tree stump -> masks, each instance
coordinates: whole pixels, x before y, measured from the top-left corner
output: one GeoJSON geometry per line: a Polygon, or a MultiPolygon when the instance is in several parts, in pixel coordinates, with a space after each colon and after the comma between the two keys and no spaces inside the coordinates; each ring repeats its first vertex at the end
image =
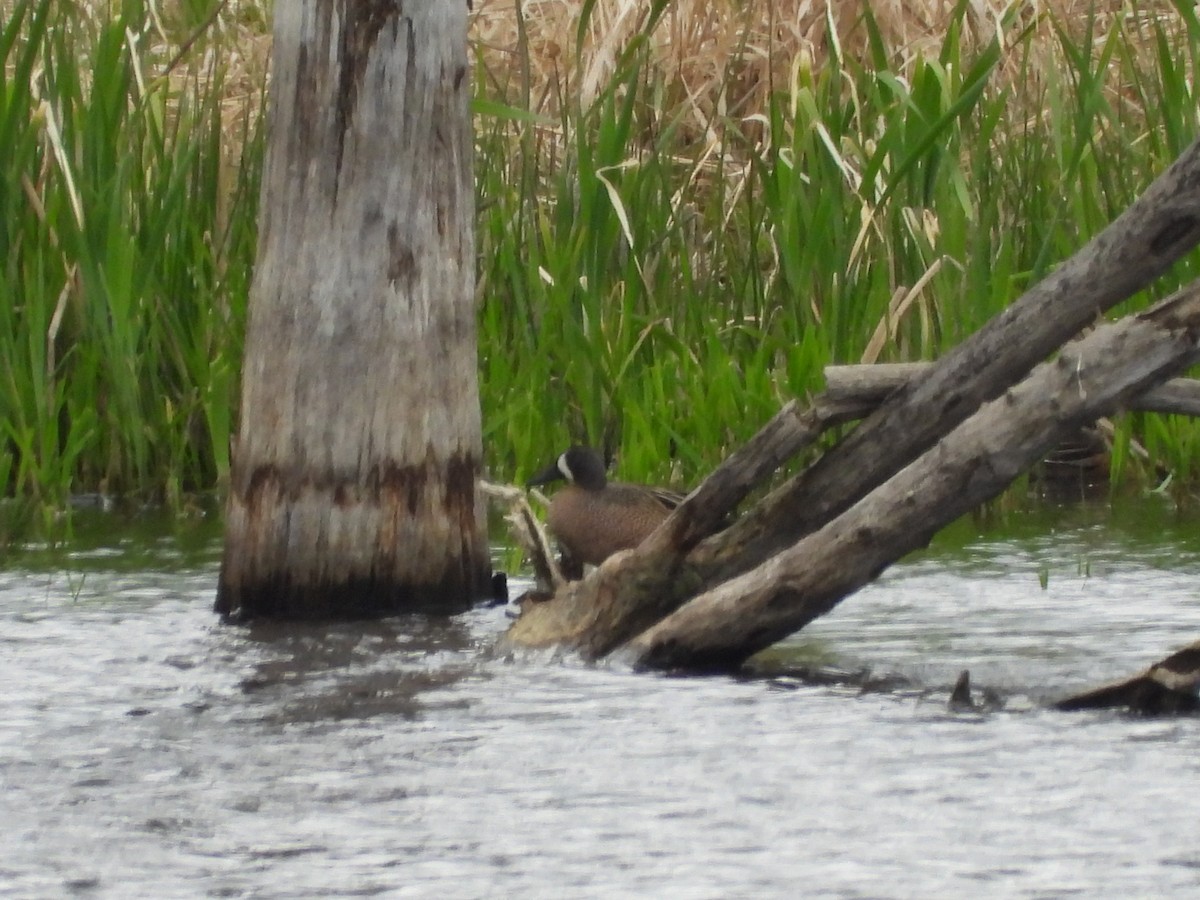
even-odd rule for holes
{"type": "Polygon", "coordinates": [[[465,2],[399,4],[377,0],[308,0],[276,4],[268,148],[263,181],[258,256],[249,312],[240,424],[234,454],[217,609],[228,616],[323,617],[374,616],[415,610],[460,611],[488,590],[490,570],[483,502],[477,486],[482,461],[474,296],[474,203],[465,2]]]}

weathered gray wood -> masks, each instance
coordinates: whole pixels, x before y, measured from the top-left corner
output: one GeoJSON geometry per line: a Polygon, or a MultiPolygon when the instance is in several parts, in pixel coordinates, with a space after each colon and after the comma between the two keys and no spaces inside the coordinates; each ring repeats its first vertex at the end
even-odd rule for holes
{"type": "Polygon", "coordinates": [[[853,420],[864,408],[860,402],[829,402],[823,395],[805,409],[796,401],[790,401],[748,441],[726,458],[702,483],[685,498],[656,532],[649,537],[640,549],[649,557],[668,550],[676,554],[687,552],[700,540],[716,531],[726,518],[748,494],[800,451],[813,444],[822,433],[832,427],[853,420]]]}
{"type": "Polygon", "coordinates": [[[824,368],[825,392],[830,398],[876,406],[883,402],[895,391],[906,386],[909,382],[927,374],[935,363],[929,362],[910,362],[906,363],[886,363],[847,365],[829,365],[824,368]]]}
{"type": "Polygon", "coordinates": [[[1081,340],[1065,346],[1056,360],[1038,366],[1026,380],[986,405],[949,433],[933,448],[836,518],[759,566],[694,598],[629,644],[633,659],[641,667],[728,670],[827,612],[845,596],[873,579],[890,563],[925,544],[937,530],[998,493],[1061,438],[1084,423],[1115,411],[1128,399],[1178,372],[1196,357],[1200,334],[1200,282],[1196,282],[1144,314],[1100,327],[1081,340]]]}
{"type": "MultiPolygon", "coordinates": [[[[922,376],[932,368],[933,362],[863,365],[834,365],[825,368],[826,391],[824,395],[833,401],[872,407],[881,403],[892,393],[913,379],[922,376]]],[[[1147,412],[1200,416],[1200,379],[1178,378],[1152,388],[1142,395],[1130,401],[1128,409],[1147,412]]]]}
{"type": "Polygon", "coordinates": [[[502,485],[483,481],[479,485],[486,496],[505,507],[510,536],[524,552],[526,563],[532,568],[535,578],[535,595],[540,597],[543,592],[555,592],[564,586],[567,580],[554,556],[545,530],[530,508],[525,490],[511,485],[502,485]]]}
{"type": "Polygon", "coordinates": [[[258,258],[249,314],[240,422],[226,520],[225,552],[217,608],[226,614],[301,617],[376,615],[417,608],[457,611],[486,591],[489,574],[483,501],[477,490],[481,451],[474,302],[474,218],[465,2],[399,3],[394,0],[300,0],[275,4],[270,136],[263,181],[258,258]]]}
{"type": "Polygon", "coordinates": [[[1067,261],[942,359],[924,376],[897,391],[842,442],[719,535],[702,543],[689,559],[705,581],[721,580],[757,565],[835,517],[929,448],[990,398],[999,395],[1103,312],[1151,282],[1200,241],[1200,144],[1192,144],[1125,212],[1067,261]]]}
{"type": "Polygon", "coordinates": [[[1200,380],[1189,378],[1182,378],[1171,380],[1148,391],[1130,403],[1130,409],[1164,414],[1173,414],[1193,416],[1200,416],[1200,380]]]}

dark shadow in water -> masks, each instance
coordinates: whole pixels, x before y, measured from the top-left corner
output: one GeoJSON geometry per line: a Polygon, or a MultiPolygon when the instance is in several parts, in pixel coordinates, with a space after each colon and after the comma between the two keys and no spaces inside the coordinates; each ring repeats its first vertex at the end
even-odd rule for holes
{"type": "Polygon", "coordinates": [[[254,655],[253,670],[239,685],[253,707],[265,707],[263,719],[277,723],[334,721],[396,715],[411,719],[418,717],[426,706],[420,695],[452,684],[479,671],[474,662],[475,649],[467,627],[456,619],[415,615],[377,620],[314,623],[257,621],[240,630],[245,638],[235,656],[254,655]]]}

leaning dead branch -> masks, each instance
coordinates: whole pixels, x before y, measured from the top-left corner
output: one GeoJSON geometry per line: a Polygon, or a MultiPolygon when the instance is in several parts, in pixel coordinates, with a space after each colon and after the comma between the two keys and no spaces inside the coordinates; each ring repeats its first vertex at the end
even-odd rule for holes
{"type": "Polygon", "coordinates": [[[1200,142],[1193,143],[1127,210],[1072,257],[934,365],[924,376],[903,386],[838,445],[767,498],[719,536],[696,549],[690,560],[705,581],[722,580],[754,567],[832,519],[918,457],[990,399],[1008,389],[1063,344],[1095,321],[1099,314],[1145,287],[1200,241],[1200,142]]]}
{"type": "Polygon", "coordinates": [[[1068,433],[1129,403],[1193,361],[1200,324],[1200,289],[1192,285],[1145,313],[1099,327],[1043,364],[1065,342],[1095,322],[1099,313],[1142,288],[1200,240],[1200,141],[1188,149],[1130,208],[1085,247],[968,340],[915,378],[906,378],[846,439],[727,527],[727,517],[752,489],[832,424],[862,415],[870,405],[820,396],[807,411],[790,404],[748,445],[735,453],[640,548],[612,557],[587,579],[570,584],[517,620],[507,638],[516,645],[565,644],[594,659],[625,645],[637,665],[725,671],[819,616],[904,554],[925,544],[937,529],[997,493],[1068,433]]]}
{"type": "Polygon", "coordinates": [[[726,671],[827,612],[845,596],[872,580],[891,562],[926,543],[936,531],[998,493],[1065,435],[1087,422],[1116,411],[1130,399],[1197,360],[1200,343],[1200,282],[1195,282],[1144,313],[1103,327],[1064,348],[1058,359],[1040,365],[1025,381],[991,402],[943,438],[938,445],[834,520],[758,567],[694,598],[630,644],[634,662],[647,667],[726,671]]]}
{"type": "MultiPolygon", "coordinates": [[[[826,386],[825,397],[834,402],[873,408],[885,401],[890,394],[927,373],[934,364],[927,362],[863,365],[836,365],[826,367],[824,371],[826,386]]],[[[1130,402],[1129,409],[1137,411],[1194,416],[1200,416],[1200,380],[1189,378],[1177,378],[1153,388],[1130,402]]]]}
{"type": "Polygon", "coordinates": [[[480,482],[481,492],[492,501],[506,507],[505,519],[509,525],[510,533],[522,549],[534,572],[538,585],[553,592],[561,589],[567,582],[550,548],[550,543],[540,521],[533,513],[527,500],[525,491],[515,486],[480,482]]]}

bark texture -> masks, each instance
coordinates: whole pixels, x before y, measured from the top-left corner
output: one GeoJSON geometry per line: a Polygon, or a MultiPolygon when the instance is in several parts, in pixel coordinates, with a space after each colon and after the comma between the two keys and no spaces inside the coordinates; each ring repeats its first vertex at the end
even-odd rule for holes
{"type": "Polygon", "coordinates": [[[249,311],[241,413],[227,512],[225,554],[218,592],[218,610],[229,615],[303,617],[379,615],[412,609],[459,610],[484,592],[490,575],[483,502],[477,488],[481,449],[474,301],[474,209],[466,38],[466,3],[407,3],[400,0],[311,0],[275,4],[269,147],[263,179],[258,258],[249,311]]]}
{"type": "Polygon", "coordinates": [[[1195,361],[1200,340],[1200,285],[1197,281],[1143,314],[1106,326],[1064,348],[1059,357],[1038,367],[1025,381],[984,406],[946,436],[935,447],[832,521],[757,567],[696,597],[629,644],[635,663],[646,667],[726,671],[832,609],[842,598],[875,578],[890,563],[925,544],[939,529],[994,496],[1063,437],[1085,423],[1114,412],[1130,399],[1195,361]]]}
{"type": "MultiPolygon", "coordinates": [[[[857,404],[873,408],[886,400],[888,396],[911,381],[927,373],[936,364],[927,362],[863,365],[833,365],[825,368],[826,398],[847,405],[857,404]]],[[[1189,378],[1175,378],[1157,386],[1130,400],[1129,409],[1138,411],[1195,416],[1200,416],[1200,380],[1189,378]]]]}

